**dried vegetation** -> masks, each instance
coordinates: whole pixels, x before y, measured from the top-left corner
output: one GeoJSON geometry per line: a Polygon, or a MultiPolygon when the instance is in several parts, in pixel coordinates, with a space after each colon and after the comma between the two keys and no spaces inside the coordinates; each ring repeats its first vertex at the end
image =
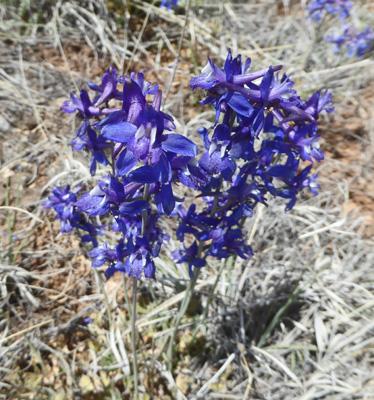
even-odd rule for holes
{"type": "MultiPolygon", "coordinates": [[[[323,87],[333,91],[337,112],[320,123],[327,159],[318,169],[322,191],[317,198],[306,196],[290,214],[283,213],[284,206],[275,202],[258,211],[248,227],[256,255],[251,261],[226,265],[205,319],[202,314],[220,265],[216,262],[203,270],[191,307],[181,326],[175,346],[176,354],[171,373],[163,350],[188,278],[187,270],[171,263],[167,253],[159,259],[157,281],[141,283],[138,310],[138,356],[141,399],[303,399],[374,399],[374,277],[373,224],[374,196],[373,175],[374,141],[374,60],[352,60],[336,54],[304,16],[305,1],[193,1],[182,42],[186,1],[173,13],[139,0],[5,1],[0,4],[0,139],[0,399],[132,399],[133,391],[127,297],[132,292],[120,274],[103,283],[100,273],[95,274],[76,238],[59,234],[59,226],[40,204],[54,183],[92,183],[85,158],[73,155],[69,145],[75,123],[58,109],[69,94],[113,64],[124,72],[145,69],[148,80],[160,82],[168,96],[164,108],[175,117],[178,129],[194,136],[197,128],[212,121],[212,114],[198,104],[199,93],[190,93],[187,81],[204,65],[208,52],[214,60],[225,59],[227,47],[250,58],[257,67],[279,64],[292,73],[299,91],[306,94],[323,87]],[[93,323],[83,323],[88,316],[93,323]]],[[[357,1],[353,17],[365,26],[374,26],[374,7],[371,1],[357,1]]],[[[172,237],[168,252],[180,246],[172,237]]]]}

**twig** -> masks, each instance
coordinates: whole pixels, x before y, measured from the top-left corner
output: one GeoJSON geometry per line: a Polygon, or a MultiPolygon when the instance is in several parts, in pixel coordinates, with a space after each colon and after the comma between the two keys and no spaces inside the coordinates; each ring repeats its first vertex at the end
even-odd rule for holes
{"type": "Polygon", "coordinates": [[[41,322],[41,323],[34,325],[23,330],[15,333],[7,337],[3,338],[0,339],[0,343],[2,343],[5,341],[7,341],[19,335],[21,335],[34,329],[48,324],[53,321],[55,320],[53,319],[49,319],[49,320],[41,322]]]}
{"type": "Polygon", "coordinates": [[[167,99],[170,92],[173,81],[174,80],[177,68],[180,58],[181,47],[182,47],[186,27],[188,22],[188,18],[190,10],[191,4],[191,0],[188,0],[187,5],[185,18],[185,22],[183,26],[181,34],[178,45],[177,54],[173,69],[172,74],[165,92],[164,103],[165,105],[167,100],[167,99]]]}
{"type": "Polygon", "coordinates": [[[137,359],[136,352],[136,319],[137,315],[136,311],[137,289],[137,278],[133,278],[133,288],[132,307],[131,324],[132,328],[131,335],[132,348],[133,362],[134,385],[135,395],[135,400],[139,400],[138,383],[137,359]]]}

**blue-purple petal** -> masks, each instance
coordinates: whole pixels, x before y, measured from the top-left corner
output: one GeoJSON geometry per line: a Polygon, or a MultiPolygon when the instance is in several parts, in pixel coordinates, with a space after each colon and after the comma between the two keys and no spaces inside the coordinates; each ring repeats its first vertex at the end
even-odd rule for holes
{"type": "Polygon", "coordinates": [[[162,143],[162,149],[166,151],[174,152],[174,153],[192,157],[197,155],[197,146],[189,139],[179,134],[169,134],[161,136],[163,140],[162,143]]]}
{"type": "Polygon", "coordinates": [[[141,212],[149,209],[150,207],[149,203],[145,200],[137,200],[135,201],[126,203],[122,203],[119,208],[120,213],[125,215],[132,214],[137,214],[141,213],[141,212]]]}
{"type": "Polygon", "coordinates": [[[106,125],[102,128],[101,132],[103,137],[110,140],[121,143],[127,143],[131,137],[135,134],[137,130],[136,126],[128,122],[122,122],[110,125],[106,125]]]}

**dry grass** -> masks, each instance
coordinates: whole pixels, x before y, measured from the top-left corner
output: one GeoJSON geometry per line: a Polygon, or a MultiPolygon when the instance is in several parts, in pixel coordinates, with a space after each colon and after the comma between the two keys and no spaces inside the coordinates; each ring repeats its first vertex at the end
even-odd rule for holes
{"type": "MultiPolygon", "coordinates": [[[[374,399],[373,365],[374,361],[374,263],[373,238],[374,76],[373,59],[357,60],[334,55],[330,45],[321,40],[321,34],[305,20],[304,1],[193,1],[183,41],[180,42],[186,1],[174,14],[140,1],[49,1],[6,1],[0,4],[0,81],[2,105],[0,112],[0,328],[0,399],[133,399],[128,297],[132,290],[119,274],[103,284],[99,274],[94,274],[77,238],[59,234],[59,226],[40,204],[55,183],[92,183],[84,156],[72,154],[69,144],[75,124],[58,109],[71,91],[94,79],[113,62],[121,71],[146,69],[148,80],[157,81],[166,89],[175,70],[175,75],[164,109],[175,117],[178,130],[192,136],[201,125],[210,126],[213,114],[196,104],[200,94],[191,94],[187,82],[205,63],[208,52],[215,61],[225,60],[227,48],[253,58],[254,69],[282,63],[293,75],[297,88],[304,96],[322,87],[334,92],[336,112],[321,122],[327,159],[318,169],[322,191],[318,197],[304,196],[291,213],[284,214],[284,205],[274,201],[251,220],[248,227],[256,255],[252,260],[225,266],[205,320],[201,316],[221,265],[216,261],[202,271],[191,307],[180,328],[171,373],[163,350],[188,279],[188,271],[170,262],[169,252],[181,245],[173,237],[158,263],[157,281],[141,283],[138,313],[138,356],[140,389],[142,399],[337,399],[374,399]],[[88,326],[82,321],[89,316],[94,320],[88,326]],[[182,44],[178,64],[178,42],[182,44]]],[[[353,18],[362,24],[374,26],[372,2],[358,1],[353,18]]],[[[166,221],[163,229],[171,231],[172,222],[166,221]]]]}

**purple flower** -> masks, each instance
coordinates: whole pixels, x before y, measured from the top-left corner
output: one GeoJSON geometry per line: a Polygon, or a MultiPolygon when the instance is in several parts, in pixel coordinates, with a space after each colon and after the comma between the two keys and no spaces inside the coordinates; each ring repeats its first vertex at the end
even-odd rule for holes
{"type": "Polygon", "coordinates": [[[130,214],[134,214],[143,210],[150,206],[144,201],[132,201],[131,198],[142,186],[142,184],[134,183],[131,182],[124,185],[113,177],[108,176],[103,179],[99,180],[97,186],[89,192],[83,195],[75,204],[79,210],[87,213],[88,215],[93,216],[103,215],[111,211],[114,215],[118,215],[119,213],[130,214]]]}
{"type": "Polygon", "coordinates": [[[117,83],[117,71],[115,67],[109,67],[107,71],[104,74],[102,78],[102,82],[101,86],[96,85],[92,83],[86,83],[91,89],[102,94],[93,101],[96,107],[102,104],[107,102],[113,98],[118,99],[116,100],[121,100],[122,96],[123,96],[122,92],[118,92],[116,89],[117,83]]]}
{"type": "Polygon", "coordinates": [[[287,205],[286,212],[292,209],[296,202],[296,196],[299,191],[305,188],[309,188],[313,194],[317,195],[320,187],[316,182],[316,176],[307,177],[313,165],[310,165],[297,174],[299,165],[299,161],[289,156],[285,165],[278,165],[271,167],[267,170],[267,175],[272,177],[277,178],[285,183],[287,187],[274,188],[275,194],[277,196],[290,199],[290,201],[287,205]]]}
{"type": "Polygon", "coordinates": [[[106,263],[108,263],[112,264],[119,261],[119,256],[117,251],[118,250],[109,248],[107,242],[103,243],[105,244],[101,244],[88,253],[88,255],[94,259],[93,264],[92,262],[92,267],[96,268],[100,267],[106,263]]]}
{"type": "Polygon", "coordinates": [[[198,131],[202,137],[207,150],[203,155],[200,161],[200,166],[210,175],[222,173],[225,180],[230,180],[236,168],[236,164],[230,156],[229,150],[231,149],[232,141],[230,135],[230,128],[222,123],[215,128],[211,141],[208,136],[208,131],[204,128],[198,131]]]}
{"type": "Polygon", "coordinates": [[[104,154],[101,150],[110,147],[110,143],[102,136],[98,137],[96,132],[92,128],[88,128],[87,135],[77,136],[70,144],[75,151],[81,151],[83,148],[93,153],[90,166],[90,172],[92,176],[96,174],[97,162],[105,166],[108,165],[108,161],[104,154]]]}
{"type": "MultiPolygon", "coordinates": [[[[198,87],[204,90],[208,90],[208,97],[200,103],[205,104],[212,103],[216,110],[216,124],[221,112],[227,113],[228,109],[232,110],[238,114],[245,117],[250,117],[253,112],[253,107],[249,101],[261,100],[261,95],[258,86],[254,85],[256,89],[247,88],[243,85],[248,85],[252,86],[253,81],[265,76],[269,69],[262,70],[252,73],[246,73],[252,60],[248,59],[242,66],[240,55],[233,59],[229,48],[228,54],[223,71],[220,70],[208,56],[208,64],[202,69],[202,75],[191,79],[190,84],[192,89],[198,87]]],[[[277,66],[272,69],[275,71],[281,69],[281,66],[277,66]]]]}
{"type": "Polygon", "coordinates": [[[178,2],[178,0],[161,0],[160,8],[165,7],[167,7],[169,11],[171,8],[176,6],[178,2]]]}
{"type": "Polygon", "coordinates": [[[43,203],[44,208],[53,208],[57,214],[56,219],[60,219],[61,229],[61,233],[71,233],[72,229],[82,220],[82,216],[77,212],[75,205],[77,198],[77,193],[83,188],[80,186],[73,190],[71,192],[69,184],[65,189],[60,186],[56,186],[52,191],[52,195],[43,203]]]}
{"type": "Polygon", "coordinates": [[[344,33],[335,37],[328,37],[326,40],[335,44],[335,52],[338,52],[340,48],[345,47],[347,51],[347,58],[355,55],[359,58],[361,58],[368,52],[373,50],[374,46],[374,34],[369,27],[364,32],[360,33],[352,27],[350,25],[344,29],[344,33]]]}
{"type": "Polygon", "coordinates": [[[125,273],[129,276],[140,280],[143,274],[145,278],[150,278],[155,279],[155,265],[153,261],[153,257],[157,257],[159,253],[159,248],[157,247],[156,251],[152,251],[151,244],[145,237],[138,237],[134,239],[130,237],[127,243],[127,249],[130,254],[123,263],[120,268],[115,268],[125,273]]]}
{"type": "Polygon", "coordinates": [[[307,10],[309,12],[309,16],[313,19],[318,22],[322,22],[323,16],[325,12],[331,14],[339,14],[339,18],[342,20],[348,18],[350,14],[349,13],[353,5],[352,0],[316,0],[308,5],[307,10]]]}
{"type": "Polygon", "coordinates": [[[92,242],[93,246],[97,246],[97,236],[102,235],[101,231],[102,227],[88,222],[83,215],[79,213],[76,206],[77,194],[81,191],[82,187],[80,186],[71,191],[69,185],[64,189],[57,185],[52,191],[52,195],[48,197],[47,201],[42,204],[46,208],[53,208],[57,214],[56,219],[60,219],[61,231],[63,233],[71,233],[74,228],[82,230],[87,233],[82,236],[82,242],[92,242]]]}
{"type": "Polygon", "coordinates": [[[103,137],[127,146],[127,151],[132,152],[126,155],[126,165],[136,165],[135,160],[153,166],[159,163],[162,154],[168,151],[178,154],[192,157],[197,154],[197,147],[193,142],[182,135],[174,133],[168,134],[164,134],[164,130],[171,130],[175,128],[172,118],[159,110],[161,99],[161,93],[158,89],[156,92],[146,84],[144,82],[144,78],[138,74],[137,83],[134,79],[127,78],[125,82],[124,91],[123,110],[115,112],[100,122],[98,127],[101,131],[103,137]],[[152,106],[147,103],[144,93],[150,92],[155,93],[154,101],[152,106]]]}
{"type": "Polygon", "coordinates": [[[119,271],[140,280],[143,274],[145,278],[155,278],[155,265],[153,259],[158,256],[164,240],[168,240],[168,235],[165,235],[161,229],[156,226],[157,216],[148,214],[147,225],[142,233],[142,222],[141,217],[123,217],[117,218],[118,228],[125,233],[123,238],[114,249],[109,248],[107,243],[99,246],[88,254],[94,259],[92,266],[99,267],[105,264],[110,264],[105,274],[108,279],[115,271],[119,271]]]}
{"type": "Polygon", "coordinates": [[[200,167],[196,158],[194,157],[182,156],[178,156],[173,153],[169,153],[167,158],[170,158],[170,164],[172,172],[173,180],[176,183],[181,182],[183,185],[196,190],[201,186],[205,186],[209,179],[209,175],[202,169],[200,167]]]}
{"type": "MultiPolygon", "coordinates": [[[[131,80],[137,83],[137,84],[140,88],[144,96],[147,95],[155,95],[159,90],[159,85],[157,84],[153,84],[150,82],[146,81],[143,73],[138,73],[136,74],[133,70],[130,75],[131,80]]],[[[125,83],[126,81],[126,77],[121,77],[119,81],[121,82],[119,83],[125,83]]]]}
{"type": "Polygon", "coordinates": [[[297,148],[303,160],[309,161],[313,163],[314,158],[317,162],[321,162],[324,158],[324,155],[320,148],[319,141],[320,135],[315,135],[315,128],[313,124],[303,124],[294,127],[293,131],[289,132],[289,139],[293,146],[297,148]]]}
{"type": "MultiPolygon", "coordinates": [[[[281,78],[274,73],[281,69],[281,66],[270,67],[266,69],[251,73],[242,73],[243,69],[250,65],[250,59],[242,66],[240,55],[233,60],[230,49],[222,72],[209,58],[208,65],[204,68],[201,76],[191,79],[190,84],[192,89],[199,87],[208,91],[208,97],[200,103],[205,104],[212,103],[216,110],[216,124],[221,112],[225,113],[224,123],[230,126],[230,122],[231,113],[234,112],[243,119],[250,119],[256,111],[256,116],[254,124],[261,131],[264,121],[264,109],[275,108],[275,113],[282,109],[287,114],[287,121],[305,119],[313,120],[312,116],[303,110],[300,106],[302,103],[297,96],[295,91],[292,89],[294,84],[285,73],[281,78]],[[259,85],[252,81],[262,78],[259,85]]],[[[280,122],[286,118],[283,114],[278,114],[280,122]]],[[[283,129],[287,130],[290,127],[284,123],[283,129]]]]}
{"type": "Polygon", "coordinates": [[[198,257],[198,246],[195,240],[191,246],[187,247],[183,244],[183,248],[172,252],[172,255],[176,263],[188,263],[189,273],[191,279],[195,278],[194,277],[192,267],[200,268],[206,266],[206,261],[203,259],[198,257]]]}
{"type": "Polygon", "coordinates": [[[214,230],[212,233],[213,238],[213,242],[211,248],[207,253],[207,256],[213,256],[219,259],[223,258],[227,258],[232,255],[236,256],[237,255],[244,259],[248,259],[253,256],[253,252],[250,246],[246,244],[242,236],[242,232],[239,228],[231,229],[229,221],[224,219],[216,230],[216,240],[214,240],[214,230]]]}
{"type": "Polygon", "coordinates": [[[80,99],[75,94],[71,94],[71,100],[66,100],[60,110],[67,112],[65,113],[71,114],[75,112],[75,111],[79,111],[82,116],[86,119],[96,116],[104,115],[109,114],[116,109],[104,108],[100,108],[93,105],[91,101],[87,92],[83,89],[81,89],[80,94],[80,99]]]}

